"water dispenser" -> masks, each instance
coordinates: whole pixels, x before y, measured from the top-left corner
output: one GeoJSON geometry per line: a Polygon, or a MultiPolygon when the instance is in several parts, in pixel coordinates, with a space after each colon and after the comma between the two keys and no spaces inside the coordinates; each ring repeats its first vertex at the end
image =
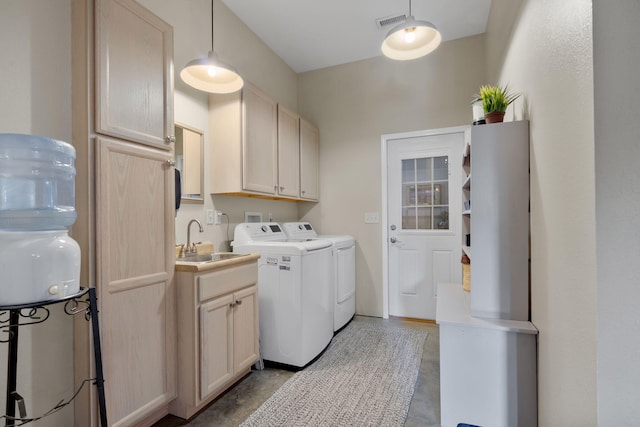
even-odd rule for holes
{"type": "Polygon", "coordinates": [[[58,299],[79,292],[80,258],[80,247],[68,234],[67,228],[76,221],[75,200],[75,148],[68,143],[45,137],[20,134],[0,134],[0,305],[18,305],[58,299]]]}

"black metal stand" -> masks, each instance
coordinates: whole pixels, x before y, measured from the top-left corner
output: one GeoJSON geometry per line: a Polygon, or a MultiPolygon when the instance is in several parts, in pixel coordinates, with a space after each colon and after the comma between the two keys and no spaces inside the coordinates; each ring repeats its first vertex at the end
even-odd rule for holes
{"type": "MultiPolygon", "coordinates": [[[[81,288],[79,292],[62,299],[11,306],[0,306],[0,313],[9,312],[8,325],[0,325],[0,329],[8,334],[8,340],[0,340],[0,342],[8,342],[8,351],[5,426],[13,426],[22,425],[48,415],[56,411],[72,401],[78,395],[79,389],[67,403],[62,402],[45,414],[37,418],[27,418],[23,399],[17,391],[17,372],[18,350],[19,326],[41,323],[49,318],[49,311],[46,306],[65,302],[64,310],[66,314],[73,315],[84,312],[87,319],[91,321],[92,327],[96,377],[94,383],[97,387],[101,427],[107,427],[104,387],[97,305],[95,288],[81,288]],[[89,301],[79,299],[88,293],[89,301]],[[17,405],[21,416],[16,417],[16,405],[17,405]]],[[[0,319],[0,323],[7,323],[0,319]]]]}

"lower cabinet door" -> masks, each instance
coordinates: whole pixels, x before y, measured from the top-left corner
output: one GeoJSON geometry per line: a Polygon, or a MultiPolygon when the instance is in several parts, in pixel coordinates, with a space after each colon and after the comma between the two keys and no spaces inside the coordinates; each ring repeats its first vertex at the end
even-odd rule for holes
{"type": "Polygon", "coordinates": [[[175,257],[174,234],[174,171],[166,164],[172,157],[172,152],[98,136],[96,143],[96,269],[100,327],[102,334],[102,356],[105,379],[106,407],[110,424],[115,427],[132,426],[163,410],[176,396],[175,290],[173,283],[175,257]]]}
{"type": "Polygon", "coordinates": [[[235,303],[234,295],[230,294],[213,300],[200,306],[200,400],[204,399],[209,395],[217,390],[234,376],[233,362],[233,315],[235,303]]]}
{"type": "Polygon", "coordinates": [[[250,367],[258,359],[259,355],[258,299],[257,286],[253,285],[234,294],[235,303],[234,312],[234,352],[233,356],[234,364],[234,372],[236,373],[250,367]]]}

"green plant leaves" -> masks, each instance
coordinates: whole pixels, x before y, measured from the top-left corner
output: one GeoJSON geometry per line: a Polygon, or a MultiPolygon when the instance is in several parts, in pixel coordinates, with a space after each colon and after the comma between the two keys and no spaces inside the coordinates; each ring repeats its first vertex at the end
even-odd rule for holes
{"type": "Polygon", "coordinates": [[[501,112],[505,112],[508,106],[520,96],[520,94],[515,94],[511,93],[507,84],[503,87],[495,85],[484,85],[480,87],[480,92],[478,96],[482,101],[485,114],[497,111],[501,112]]]}

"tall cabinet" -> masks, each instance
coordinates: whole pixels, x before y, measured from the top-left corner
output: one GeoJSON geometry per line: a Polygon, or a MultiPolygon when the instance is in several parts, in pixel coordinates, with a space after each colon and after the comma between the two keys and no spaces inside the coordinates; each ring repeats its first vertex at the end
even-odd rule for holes
{"type": "Polygon", "coordinates": [[[463,157],[463,169],[466,175],[463,186],[465,208],[462,214],[464,233],[463,251],[471,260],[471,292],[465,292],[460,284],[439,284],[436,319],[440,327],[441,423],[443,427],[460,424],[503,426],[537,426],[536,375],[537,330],[529,320],[529,132],[528,121],[515,122],[473,126],[463,157]]]}
{"type": "MultiPolygon", "coordinates": [[[[173,122],[173,28],[133,0],[73,0],[74,39],[81,37],[94,41],[94,45],[74,45],[74,88],[74,116],[75,143],[80,155],[78,180],[92,183],[85,189],[90,201],[80,214],[85,228],[80,231],[83,256],[84,279],[96,287],[98,296],[108,422],[112,426],[149,425],[168,413],[168,404],[176,395],[175,367],[176,363],[174,264],[174,215],[173,122]]],[[[76,425],[93,425],[96,416],[82,407],[76,409],[76,425]]],[[[77,359],[82,362],[83,337],[76,333],[77,359]]]]}

